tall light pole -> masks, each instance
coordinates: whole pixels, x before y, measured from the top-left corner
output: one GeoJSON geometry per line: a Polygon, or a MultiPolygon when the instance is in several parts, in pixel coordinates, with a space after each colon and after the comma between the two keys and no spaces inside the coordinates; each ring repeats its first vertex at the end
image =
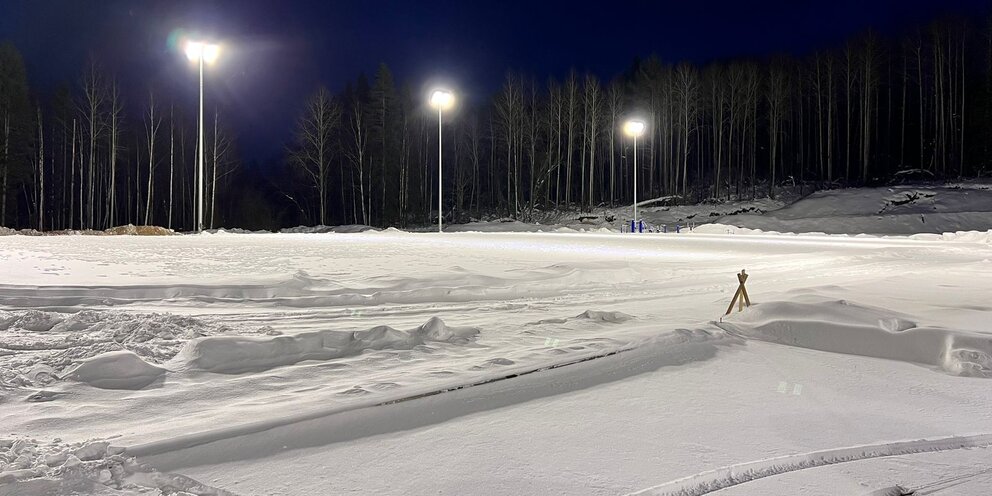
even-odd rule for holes
{"type": "Polygon", "coordinates": [[[624,133],[633,138],[633,154],[634,158],[633,163],[633,218],[635,229],[637,225],[637,165],[637,138],[643,133],[645,126],[644,122],[639,120],[629,120],[624,123],[623,129],[624,133]]]}
{"type": "Polygon", "coordinates": [[[212,64],[217,60],[220,50],[219,45],[195,41],[188,41],[185,45],[185,51],[189,60],[197,62],[199,67],[199,116],[198,158],[196,184],[197,192],[197,224],[196,228],[197,232],[202,232],[203,227],[204,177],[204,144],[204,121],[203,104],[204,100],[203,85],[204,64],[212,64]]]}
{"type": "Polygon", "coordinates": [[[442,89],[436,89],[431,93],[430,100],[430,105],[438,109],[438,127],[439,131],[438,138],[438,200],[438,232],[442,233],[442,193],[443,189],[442,172],[442,112],[452,106],[454,102],[454,96],[452,92],[442,89]]]}

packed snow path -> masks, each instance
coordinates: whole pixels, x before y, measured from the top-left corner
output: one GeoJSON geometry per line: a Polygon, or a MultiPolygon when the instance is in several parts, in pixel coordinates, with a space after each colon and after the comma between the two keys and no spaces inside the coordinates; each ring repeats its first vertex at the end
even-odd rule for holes
{"type": "Polygon", "coordinates": [[[237,493],[428,492],[466,493],[484,486],[488,493],[616,493],[643,489],[723,466],[786,455],[901,440],[992,432],[988,345],[992,256],[988,233],[929,239],[703,234],[665,235],[464,233],[439,235],[388,232],[355,234],[208,235],[159,238],[0,237],[0,305],[8,312],[0,317],[0,410],[7,421],[0,436],[112,441],[161,467],[237,493]],[[632,351],[537,374],[395,404],[395,400],[616,352],[632,351]],[[755,309],[718,324],[742,268],[746,268],[755,309]],[[925,361],[912,353],[883,355],[887,338],[924,346],[925,361]],[[820,341],[788,329],[806,329],[812,320],[839,339],[820,341]],[[866,348],[844,336],[867,327],[875,336],[866,348]],[[432,477],[412,478],[417,460],[430,460],[432,477]],[[325,473],[301,491],[304,470],[325,473]]]}

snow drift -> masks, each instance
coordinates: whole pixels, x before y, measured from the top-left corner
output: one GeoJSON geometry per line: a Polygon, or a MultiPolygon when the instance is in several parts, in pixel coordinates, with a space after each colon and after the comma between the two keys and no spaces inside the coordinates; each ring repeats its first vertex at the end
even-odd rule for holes
{"type": "Polygon", "coordinates": [[[843,300],[803,302],[772,302],[755,305],[746,311],[729,317],[716,324],[725,330],[743,337],[817,350],[897,360],[934,366],[954,375],[978,377],[992,377],[992,335],[978,332],[931,327],[918,327],[916,323],[902,315],[890,311],[853,304],[843,300]]]}
{"type": "Polygon", "coordinates": [[[115,351],[101,354],[83,361],[79,365],[68,371],[64,378],[85,383],[95,387],[106,389],[140,389],[151,384],[165,374],[166,369],[147,363],[137,355],[129,351],[115,351]]]}
{"type": "Polygon", "coordinates": [[[367,330],[350,332],[346,331],[328,330],[272,337],[212,336],[191,340],[176,357],[177,365],[193,370],[226,373],[234,373],[263,370],[275,367],[289,365],[308,360],[327,360],[360,354],[366,350],[407,350],[429,342],[464,343],[475,337],[480,330],[473,327],[449,327],[441,319],[434,317],[421,326],[408,331],[399,330],[386,326],[377,326],[367,330]]]}

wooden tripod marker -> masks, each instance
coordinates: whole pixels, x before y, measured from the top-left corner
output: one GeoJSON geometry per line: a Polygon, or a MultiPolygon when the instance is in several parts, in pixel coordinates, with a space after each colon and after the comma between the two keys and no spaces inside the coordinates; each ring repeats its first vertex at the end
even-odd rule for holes
{"type": "Polygon", "coordinates": [[[742,311],[745,305],[749,307],[751,304],[746,290],[745,283],[748,277],[744,269],[737,275],[739,282],[739,286],[729,306],[725,315],[730,315],[736,302],[739,306],[738,311],[742,311]]]}

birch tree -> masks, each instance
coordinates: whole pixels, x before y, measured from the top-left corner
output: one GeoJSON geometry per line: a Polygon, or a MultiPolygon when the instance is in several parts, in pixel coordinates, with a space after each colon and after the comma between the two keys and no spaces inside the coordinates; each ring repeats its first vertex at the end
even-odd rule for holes
{"type": "Polygon", "coordinates": [[[37,228],[40,232],[45,230],[45,173],[44,162],[45,164],[44,131],[43,118],[40,105],[37,105],[37,169],[36,169],[38,189],[37,200],[37,228]]]}
{"type": "Polygon", "coordinates": [[[83,78],[83,91],[84,95],[83,110],[87,127],[88,151],[88,163],[86,173],[85,228],[96,228],[95,218],[97,178],[96,172],[97,164],[97,144],[105,128],[105,108],[107,97],[106,83],[100,68],[95,60],[91,59],[86,67],[83,78]]]}
{"type": "Polygon", "coordinates": [[[229,134],[220,126],[219,111],[215,106],[214,112],[211,153],[211,178],[208,186],[210,199],[209,208],[210,213],[209,224],[211,230],[217,226],[217,203],[218,191],[223,180],[236,171],[236,166],[231,159],[233,141],[229,134]]]}
{"type": "Polygon", "coordinates": [[[782,61],[776,61],[770,66],[766,96],[768,111],[769,161],[769,197],[774,198],[775,194],[776,174],[779,166],[781,134],[783,127],[783,120],[787,113],[787,97],[789,81],[789,77],[782,61]]]}
{"type": "Polygon", "coordinates": [[[144,225],[151,225],[153,216],[154,179],[155,171],[157,165],[157,157],[155,151],[155,146],[156,140],[162,119],[155,100],[154,92],[150,90],[149,93],[148,105],[145,113],[144,128],[148,154],[146,199],[145,206],[144,225]]]}
{"type": "Polygon", "coordinates": [[[591,211],[595,198],[594,184],[597,156],[596,151],[597,139],[601,130],[599,126],[603,105],[602,92],[600,82],[595,76],[587,75],[584,86],[584,102],[586,119],[588,123],[586,138],[589,149],[589,159],[586,207],[591,211]]]}
{"type": "Polygon", "coordinates": [[[366,113],[366,107],[361,95],[357,93],[351,98],[348,120],[348,126],[350,142],[346,152],[351,162],[354,171],[358,172],[358,183],[360,207],[362,223],[367,224],[371,221],[366,198],[365,178],[367,174],[368,160],[369,125],[366,113]]]}
{"type": "Polygon", "coordinates": [[[123,103],[118,83],[115,79],[111,84],[109,96],[110,100],[109,119],[110,128],[109,129],[109,150],[110,156],[109,160],[110,176],[110,181],[108,191],[109,199],[107,209],[107,217],[104,224],[110,226],[114,225],[117,220],[116,214],[117,210],[116,198],[117,184],[117,160],[118,156],[120,136],[122,132],[123,107],[123,103]]]}
{"type": "MultiPolygon", "coordinates": [[[[303,112],[297,122],[296,141],[290,157],[292,163],[303,171],[310,180],[318,199],[318,217],[320,224],[327,225],[327,205],[329,198],[329,178],[331,167],[333,138],[341,117],[341,109],[326,87],[321,86],[306,102],[303,112]]],[[[364,157],[360,160],[364,164],[364,157]]]]}

